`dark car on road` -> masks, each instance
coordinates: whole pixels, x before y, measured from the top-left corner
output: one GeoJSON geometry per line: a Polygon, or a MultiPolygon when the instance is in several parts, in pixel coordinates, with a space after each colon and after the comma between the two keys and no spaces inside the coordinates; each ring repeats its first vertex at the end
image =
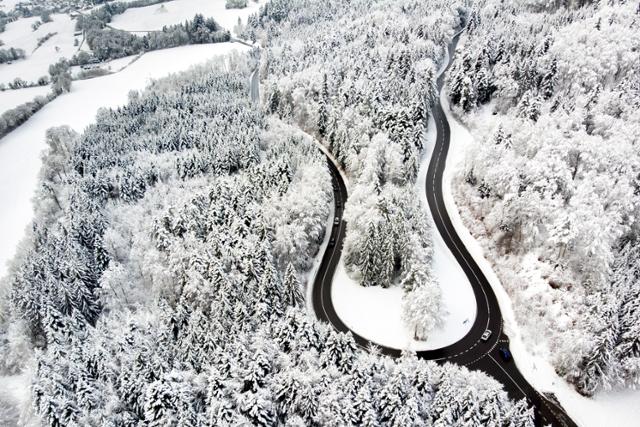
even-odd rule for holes
{"type": "Polygon", "coordinates": [[[505,347],[501,347],[500,349],[499,347],[499,353],[502,359],[506,362],[511,360],[512,358],[512,356],[509,349],[505,347]]]}

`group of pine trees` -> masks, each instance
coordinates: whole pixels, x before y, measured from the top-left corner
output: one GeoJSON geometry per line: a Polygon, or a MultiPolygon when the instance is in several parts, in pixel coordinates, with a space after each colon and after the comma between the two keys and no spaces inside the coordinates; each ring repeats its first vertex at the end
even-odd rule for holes
{"type": "Polygon", "coordinates": [[[640,255],[640,244],[636,242],[627,242],[620,252],[612,269],[611,284],[590,296],[588,301],[589,312],[592,317],[589,322],[594,334],[592,344],[578,365],[579,370],[571,379],[582,393],[590,395],[604,388],[608,389],[619,384],[627,385],[632,387],[640,383],[640,267],[637,262],[640,255]]]}
{"type": "Polygon", "coordinates": [[[637,300],[638,288],[635,260],[640,237],[638,233],[640,173],[638,146],[640,94],[638,80],[640,73],[640,10],[635,2],[512,2],[486,1],[471,14],[447,83],[450,99],[464,121],[469,124],[478,143],[470,149],[459,182],[459,203],[481,221],[502,273],[506,287],[518,303],[515,309],[528,330],[527,334],[555,349],[550,359],[558,372],[575,384],[578,390],[587,395],[617,387],[637,387],[640,383],[640,362],[637,300]]]}
{"type": "MultiPolygon", "coordinates": [[[[263,55],[262,75],[265,80],[264,108],[270,113],[298,125],[319,138],[328,148],[347,173],[351,182],[349,199],[344,216],[347,223],[347,237],[345,241],[345,264],[351,276],[365,286],[389,286],[403,282],[408,293],[424,286],[424,296],[428,294],[433,316],[420,317],[423,326],[417,336],[424,340],[443,314],[440,308],[440,293],[432,288],[439,286],[431,273],[431,248],[429,224],[416,194],[415,182],[423,150],[427,121],[435,91],[436,70],[443,60],[446,46],[460,21],[455,5],[442,1],[374,1],[370,0],[317,2],[308,1],[271,1],[262,8],[259,15],[250,19],[246,37],[265,39],[267,48],[263,55]]],[[[415,318],[416,310],[407,308],[407,318],[415,318]]]]}

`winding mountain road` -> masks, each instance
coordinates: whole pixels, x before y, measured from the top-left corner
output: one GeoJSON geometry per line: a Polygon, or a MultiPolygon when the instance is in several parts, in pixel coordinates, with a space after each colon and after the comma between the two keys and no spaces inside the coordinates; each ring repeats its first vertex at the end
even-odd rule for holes
{"type": "MultiPolygon", "coordinates": [[[[512,399],[518,400],[524,398],[535,407],[536,425],[551,425],[561,427],[571,427],[576,426],[553,396],[546,397],[537,392],[521,374],[514,359],[504,361],[499,350],[509,350],[509,337],[504,333],[501,312],[496,296],[485,275],[468,251],[456,231],[447,212],[442,190],[443,175],[450,142],[450,127],[438,97],[432,108],[432,113],[437,127],[437,137],[426,177],[426,195],[433,218],[439,232],[465,273],[473,289],[477,305],[477,316],[469,332],[458,342],[439,349],[416,352],[419,358],[443,363],[448,362],[483,371],[501,383],[512,399]],[[484,341],[480,338],[487,329],[493,331],[488,340],[484,341]]],[[[372,342],[350,330],[338,316],[332,302],[331,293],[333,278],[342,253],[342,246],[346,231],[346,225],[342,219],[344,207],[348,197],[346,186],[337,165],[331,157],[325,153],[334,188],[335,216],[341,220],[331,228],[330,242],[322,258],[314,283],[311,300],[318,319],[328,322],[338,331],[351,333],[357,345],[366,350],[375,346],[380,353],[393,357],[400,357],[401,350],[383,346],[372,342]]],[[[450,67],[461,30],[448,46],[449,62],[437,78],[437,90],[439,95],[444,83],[446,70],[450,67]]],[[[251,100],[259,102],[259,85],[257,69],[251,76],[251,100]]]]}
{"type": "MultiPolygon", "coordinates": [[[[504,332],[500,308],[496,297],[486,277],[466,248],[457,233],[448,215],[443,196],[442,187],[443,175],[450,142],[450,127],[438,98],[432,110],[437,130],[437,138],[426,177],[426,194],[430,209],[438,230],[470,281],[477,304],[477,315],[471,330],[458,342],[440,349],[418,352],[418,357],[443,363],[450,362],[483,371],[502,383],[512,399],[526,398],[536,409],[536,425],[575,426],[558,403],[541,395],[527,382],[519,371],[514,360],[504,361],[500,354],[500,349],[509,349],[509,338],[504,332]],[[487,329],[493,332],[487,341],[482,341],[481,336],[487,329]]],[[[365,349],[373,345],[369,340],[349,330],[336,313],[331,298],[332,279],[341,255],[345,228],[344,222],[340,221],[339,225],[333,227],[331,237],[336,246],[327,248],[314,283],[313,296],[313,306],[318,317],[330,323],[339,331],[352,333],[357,344],[365,349]]],[[[335,216],[341,218],[347,197],[346,187],[337,167],[328,155],[327,160],[332,176],[336,206],[335,216]]],[[[437,79],[438,94],[443,87],[445,73],[453,57],[460,33],[454,37],[449,49],[449,63],[437,79]]],[[[401,350],[376,345],[383,354],[395,357],[400,356],[401,350]]]]}

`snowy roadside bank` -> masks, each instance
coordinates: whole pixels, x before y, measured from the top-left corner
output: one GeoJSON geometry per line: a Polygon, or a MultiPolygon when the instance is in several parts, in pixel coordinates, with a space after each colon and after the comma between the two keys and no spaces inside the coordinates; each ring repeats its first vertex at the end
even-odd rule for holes
{"type": "Polygon", "coordinates": [[[161,78],[169,74],[185,70],[214,57],[234,51],[245,51],[249,48],[237,43],[220,43],[204,45],[191,45],[170,49],[150,52],[119,73],[93,79],[74,82],[70,93],[61,96],[44,107],[24,124],[0,140],[0,198],[3,202],[0,211],[0,278],[6,274],[7,263],[13,256],[26,228],[32,219],[32,198],[36,189],[41,162],[41,152],[46,147],[45,138],[45,131],[52,126],[68,125],[79,132],[94,121],[96,112],[102,107],[114,107],[124,104],[130,91],[144,89],[151,79],[161,78]]]}
{"type": "Polygon", "coordinates": [[[22,421],[26,422],[26,425],[34,425],[28,421],[32,418],[31,417],[29,404],[31,395],[30,386],[30,374],[24,373],[16,375],[0,376],[0,425],[22,425],[22,421]]]}

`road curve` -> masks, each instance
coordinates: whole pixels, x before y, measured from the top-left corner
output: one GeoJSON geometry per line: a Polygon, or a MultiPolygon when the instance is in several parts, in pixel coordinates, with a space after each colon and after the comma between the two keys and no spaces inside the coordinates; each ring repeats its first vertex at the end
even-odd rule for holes
{"type": "MultiPolygon", "coordinates": [[[[431,212],[438,230],[470,281],[477,304],[477,316],[469,332],[458,342],[439,349],[417,352],[418,357],[443,363],[448,362],[483,371],[502,383],[509,395],[514,399],[526,398],[536,409],[536,425],[552,425],[562,427],[576,426],[555,399],[542,396],[526,381],[519,371],[514,360],[505,362],[500,355],[500,349],[509,349],[509,339],[504,332],[501,313],[496,296],[486,277],[466,248],[451,222],[445,206],[442,190],[443,177],[450,140],[450,127],[438,97],[432,109],[437,131],[437,138],[426,177],[426,194],[431,212]],[[486,342],[480,339],[487,328],[493,332],[486,342]]],[[[336,243],[327,247],[315,280],[312,295],[314,311],[319,319],[327,322],[340,332],[351,332],[358,346],[367,349],[374,345],[383,354],[395,357],[400,356],[401,350],[375,344],[350,330],[337,315],[331,299],[331,293],[333,277],[342,252],[342,244],[346,229],[343,219],[343,210],[348,196],[344,182],[335,163],[327,155],[327,163],[331,173],[334,190],[335,214],[341,221],[332,227],[330,240],[336,243]]],[[[443,86],[445,73],[451,63],[460,34],[459,32],[448,46],[450,61],[437,80],[437,90],[439,94],[443,86]]]]}
{"type": "MultiPolygon", "coordinates": [[[[504,333],[500,308],[495,295],[486,277],[460,239],[448,215],[442,192],[442,182],[450,140],[450,127],[438,97],[431,110],[436,124],[437,137],[426,177],[426,195],[433,218],[438,230],[470,281],[477,302],[477,315],[472,327],[466,335],[456,343],[439,349],[416,352],[419,358],[444,363],[448,362],[485,372],[501,383],[512,399],[526,398],[531,405],[535,407],[536,425],[551,425],[561,427],[572,427],[576,426],[553,396],[542,396],[527,382],[519,371],[514,360],[504,362],[500,355],[500,348],[509,349],[509,337],[504,333]],[[487,328],[493,332],[486,342],[480,338],[487,328]]],[[[317,317],[333,326],[336,330],[351,334],[359,347],[368,350],[375,346],[378,352],[393,357],[400,357],[401,350],[375,344],[350,330],[338,316],[333,305],[331,293],[334,274],[342,254],[342,246],[346,231],[346,225],[342,218],[348,195],[346,186],[334,159],[324,152],[332,179],[335,209],[335,216],[340,220],[331,227],[330,242],[324,253],[314,281],[312,292],[312,304],[317,317]]],[[[444,76],[452,61],[460,31],[448,46],[449,62],[437,79],[437,90],[439,95],[444,83],[444,76]]],[[[259,76],[256,68],[250,75],[250,97],[253,103],[259,104],[259,76]]]]}

